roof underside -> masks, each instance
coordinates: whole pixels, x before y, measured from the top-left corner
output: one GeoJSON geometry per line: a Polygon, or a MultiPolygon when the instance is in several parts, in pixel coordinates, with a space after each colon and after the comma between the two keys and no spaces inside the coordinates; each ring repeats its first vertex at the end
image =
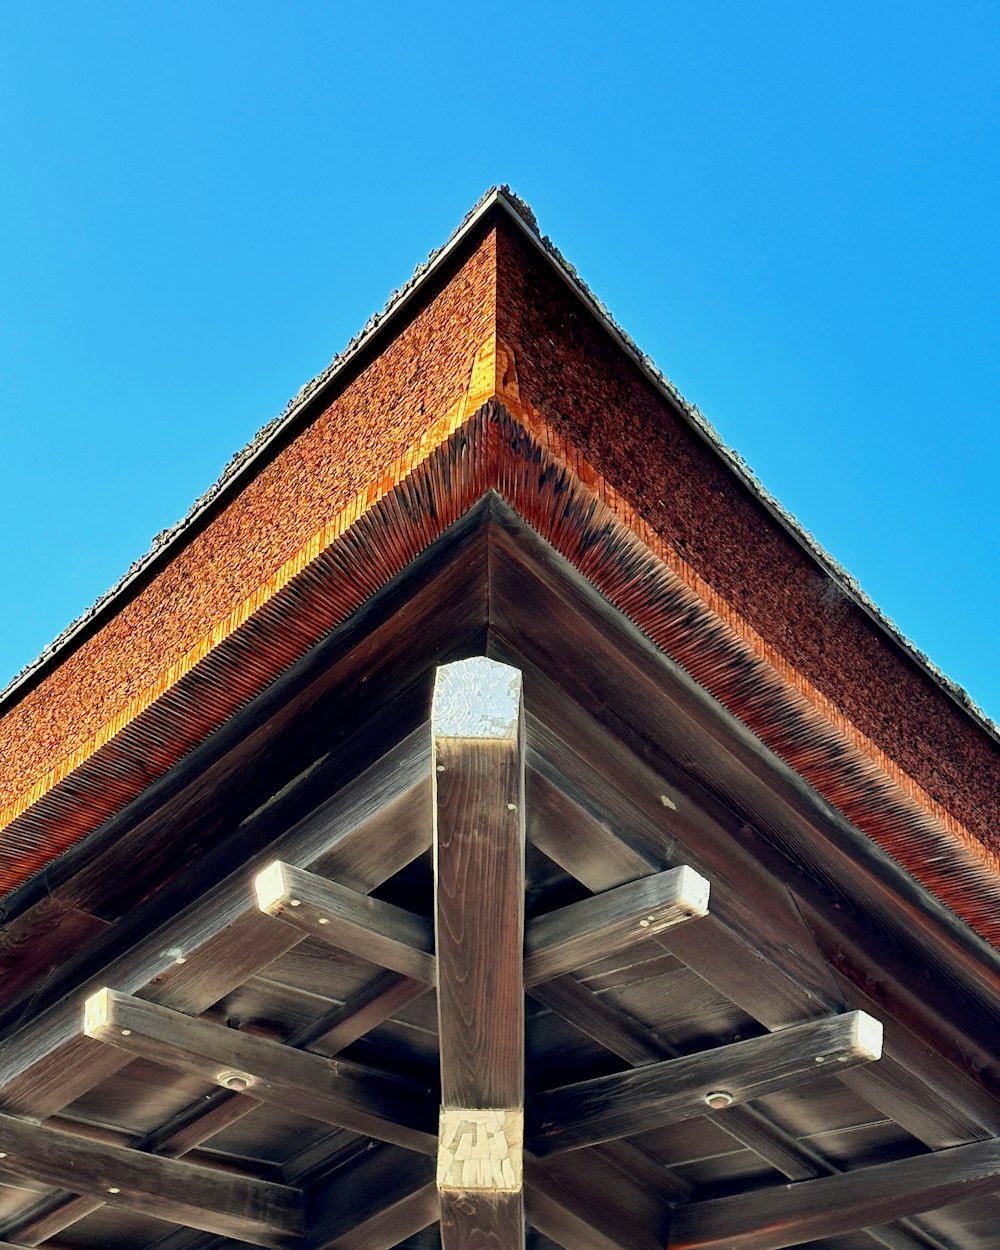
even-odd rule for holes
{"type": "Polygon", "coordinates": [[[530,1247],[587,1250],[816,1244],[817,1250],[983,1250],[994,1245],[1000,1165],[950,1149],[992,1152],[1000,1125],[996,1048],[995,971],[958,950],[939,913],[917,906],[897,868],[860,835],[818,826],[820,810],[786,770],[492,492],[355,614],[128,807],[53,880],[47,919],[27,932],[8,974],[23,986],[5,1005],[1,1107],[86,1144],[70,1185],[49,1154],[32,1169],[29,1141],[0,1140],[0,1233],[11,1245],[191,1250],[255,1243],[307,1248],[440,1245],[432,1152],[441,1079],[436,995],[415,963],[404,976],[372,938],[295,925],[257,910],[253,874],[274,858],[406,911],[417,925],[433,920],[431,688],[439,664],[486,653],[523,673],[526,852],[524,889],[529,950],[576,905],[637,881],[651,892],[680,864],[711,882],[709,915],[644,938],[607,935],[529,988],[526,1012],[526,1205],[530,1247]],[[884,1023],[885,1053],[873,1063],[842,1055],[812,1070],[744,1102],[736,1044],[775,1036],[787,1048],[803,1025],[830,1031],[860,1008],[884,1023]],[[710,1051],[707,1087],[737,1090],[733,1107],[664,1115],[662,1090],[650,1110],[612,1075],[710,1051]],[[298,1086],[290,1053],[339,1057],[364,1097],[347,1112],[322,1097],[322,1082],[298,1086]],[[130,1011],[127,1043],[83,1036],[82,999],[110,984],[130,1011]],[[609,1077],[624,1120],[580,1145],[577,1085],[609,1077]],[[197,1165],[196,1180],[167,1178],[152,1197],[121,1168],[120,1146],[197,1165]],[[210,1196],[202,1171],[256,1185],[257,1224],[210,1196]],[[914,1187],[905,1169],[931,1158],[941,1174],[914,1187]],[[862,1189],[801,1189],[847,1171],[862,1189]],[[284,1202],[309,1210],[308,1232],[294,1232],[284,1202]],[[223,1088],[235,1069],[257,1083],[247,1094],[223,1088]],[[90,928],[76,953],[67,950],[66,925],[90,928]],[[856,1207],[872,1228],[853,1228],[856,1207]]]}
{"type": "Polygon", "coordinates": [[[6,701],[0,737],[9,768],[0,802],[0,891],[6,892],[0,975],[0,1248],[213,1250],[251,1243],[291,1250],[494,1249],[536,1250],[770,1250],[809,1243],[819,1250],[987,1250],[1000,1212],[1000,891],[996,739],[760,494],[566,271],[509,199],[486,200],[417,283],[243,460],[180,532],[6,701]],[[478,655],[517,670],[491,693],[463,688],[455,706],[473,730],[445,732],[432,691],[443,666],[478,655]]]}

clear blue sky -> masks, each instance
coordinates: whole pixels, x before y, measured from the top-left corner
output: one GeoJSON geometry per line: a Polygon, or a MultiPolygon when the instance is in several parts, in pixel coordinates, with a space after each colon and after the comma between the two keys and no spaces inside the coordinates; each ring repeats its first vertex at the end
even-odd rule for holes
{"type": "Polygon", "coordinates": [[[574,4],[118,3],[6,2],[0,15],[0,465],[0,686],[106,589],[217,476],[227,459],[346,343],[490,184],[508,181],[615,316],[783,502],[913,640],[992,715],[1000,718],[997,484],[1000,452],[1000,211],[1000,7],[988,2],[728,2],[574,4]]]}

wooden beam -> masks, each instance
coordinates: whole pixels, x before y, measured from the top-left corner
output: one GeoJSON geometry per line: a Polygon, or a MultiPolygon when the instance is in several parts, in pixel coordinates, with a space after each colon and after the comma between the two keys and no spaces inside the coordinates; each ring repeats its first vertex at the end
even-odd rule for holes
{"type": "Polygon", "coordinates": [[[442,1103],[437,1174],[443,1250],[522,1250],[525,1244],[522,1160],[524,1077],[524,996],[523,963],[525,871],[523,720],[520,672],[482,657],[440,667],[437,674],[432,707],[435,896],[442,1103]]]}
{"type": "Polygon", "coordinates": [[[377,1027],[411,1002],[429,992],[430,985],[386,972],[353,995],[339,1007],[333,1009],[320,1021],[314,1034],[304,1046],[316,1053],[332,1056],[377,1027]]]}
{"type": "Polygon", "coordinates": [[[704,877],[685,865],[667,871],[643,877],[536,918],[529,924],[526,932],[524,980],[529,987],[573,971],[596,959],[615,953],[636,943],[658,935],[687,921],[706,915],[708,911],[709,883],[704,877]]]}
{"type": "MultiPolygon", "coordinates": [[[[680,1052],[639,1021],[609,1003],[571,976],[564,976],[531,988],[531,996],[560,1015],[600,1044],[635,1067],[679,1057],[680,1052]]],[[[749,1105],[734,1105],[706,1117],[791,1179],[798,1180],[813,1178],[837,1169],[823,1166],[818,1156],[772,1122],[759,1110],[749,1105]]]]}
{"type": "Polygon", "coordinates": [[[369,1070],[360,1065],[298,1051],[280,1043],[189,1017],[107,988],[86,1001],[84,1027],[87,1035],[134,1055],[141,1056],[227,1087],[249,1091],[252,1097],[315,1119],[425,1153],[436,1152],[431,1092],[413,1081],[369,1070]]]}
{"type": "Polygon", "coordinates": [[[675,1212],[668,1244],[670,1250],[774,1250],[841,1235],[936,1209],[1000,1190],[1000,1138],[864,1168],[848,1173],[685,1206],[675,1212]]]}
{"type": "Polygon", "coordinates": [[[366,1151],[354,1161],[335,1170],[310,1198],[310,1227],[300,1250],[387,1250],[436,1221],[438,1217],[438,1199],[434,1176],[434,1161],[427,1157],[401,1153],[392,1147],[379,1147],[366,1151]]]}
{"type": "Polygon", "coordinates": [[[281,918],[296,929],[384,968],[432,985],[437,981],[432,922],[420,916],[295,866],[275,861],[255,876],[254,887],[258,907],[263,913],[281,918]]]}
{"type": "Polygon", "coordinates": [[[540,1159],[526,1153],[526,1210],[529,1224],[565,1250],[663,1250],[671,1208],[658,1184],[650,1184],[650,1174],[656,1167],[647,1156],[637,1169],[630,1154],[625,1163],[613,1155],[592,1158],[589,1150],[540,1159]]]}
{"type": "MultiPolygon", "coordinates": [[[[308,1048],[329,1057],[372,1029],[404,1005],[427,992],[430,987],[390,973],[385,973],[342,1005],[286,1040],[286,1045],[296,1048],[308,1048]]],[[[173,1158],[180,1157],[254,1110],[259,1104],[258,1099],[220,1087],[215,1093],[184,1108],[136,1144],[136,1149],[173,1158]]],[[[103,1197],[76,1196],[57,1200],[42,1210],[36,1209],[11,1228],[27,1248],[38,1246],[104,1205],[103,1197]]],[[[117,1051],[127,1063],[130,1056],[117,1051]]]]}
{"type": "Polygon", "coordinates": [[[3,1240],[0,1244],[0,1250],[32,1250],[32,1248],[25,1246],[22,1242],[22,1244],[11,1243],[3,1240]]]}
{"type": "MultiPolygon", "coordinates": [[[[64,999],[39,1015],[33,1005],[26,1025],[6,1039],[0,1057],[0,1083],[4,1111],[41,1117],[53,1114],[114,1073],[123,1059],[79,1034],[79,997],[109,983],[129,993],[142,989],[156,1001],[180,1011],[198,1015],[298,940],[294,931],[257,911],[248,897],[245,845],[237,855],[229,844],[209,852],[184,876],[184,892],[178,896],[173,882],[148,918],[143,907],[99,941],[100,952],[90,951],[85,970],[69,981],[64,999]],[[217,887],[207,892],[205,881],[225,877],[217,887]]],[[[267,858],[317,867],[356,889],[372,889],[430,846],[430,777],[427,729],[412,734],[312,812],[276,837],[270,809],[260,814],[260,823],[271,830],[267,858]],[[383,838],[380,820],[385,806],[409,808],[408,837],[383,838]]],[[[7,1012],[0,1009],[0,1030],[7,1012]]]]}
{"type": "Polygon", "coordinates": [[[532,1150],[538,1154],[577,1148],[638,1133],[705,1114],[714,1109],[758,1098],[802,1083],[821,1071],[838,1070],[879,1058],[883,1031],[879,1022],[864,1012],[853,1012],[689,1056],[581,1082],[536,1095],[531,1106],[527,1137],[532,1150]]]}
{"type": "MultiPolygon", "coordinates": [[[[418,1188],[397,1198],[345,1233],[330,1241],[316,1243],[318,1250],[387,1250],[399,1244],[399,1239],[421,1231],[438,1219],[438,1195],[434,1182],[427,1182],[418,1188]]],[[[308,1245],[311,1250],[313,1243],[309,1241],[308,1245]]]]}
{"type": "Polygon", "coordinates": [[[54,1186],[100,1196],[108,1205],[121,1207],[224,1236],[279,1250],[292,1246],[304,1230],[303,1194],[299,1190],[176,1160],[165,1159],[0,1114],[0,1151],[5,1169],[19,1175],[39,1178],[54,1186]]]}

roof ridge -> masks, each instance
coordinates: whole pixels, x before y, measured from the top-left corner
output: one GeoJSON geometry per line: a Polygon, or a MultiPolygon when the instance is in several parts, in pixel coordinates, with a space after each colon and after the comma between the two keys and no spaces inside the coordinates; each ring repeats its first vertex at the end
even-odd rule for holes
{"type": "Polygon", "coordinates": [[[227,493],[305,409],[406,305],[427,279],[495,205],[505,212],[549,262],[651,383],[671,402],[790,536],[825,570],[841,591],[881,628],[934,683],[994,740],[1000,743],[1000,725],[991,719],[961,685],[946,675],[889,617],[852,576],[763,484],[740,454],[726,443],[698,407],[685,399],[677,387],[621,326],[549,237],[541,233],[533,208],[507,184],[494,184],[483,193],[442,245],[432,250],[407,281],[390,293],[382,310],[373,314],[326,367],[300,388],[281,412],[264,424],[250,441],[230,458],[216,482],[195,500],[182,518],[153,537],[150,548],[133,562],[117,582],[57,636],[0,691],[0,714],[79,634],[92,625],[127,587],[150,570],[214,503],[227,493]]]}

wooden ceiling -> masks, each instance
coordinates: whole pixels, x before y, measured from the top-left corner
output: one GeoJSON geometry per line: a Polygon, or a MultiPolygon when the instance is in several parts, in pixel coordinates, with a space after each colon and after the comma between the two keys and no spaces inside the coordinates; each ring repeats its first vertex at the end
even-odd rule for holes
{"type": "Polygon", "coordinates": [[[85,1250],[215,1250],[249,1244],[292,1250],[522,1250],[769,1250],[806,1244],[821,1250],[990,1250],[1000,1219],[1000,1094],[995,963],[983,943],[645,638],[492,493],[340,627],[100,829],[51,866],[42,889],[23,893],[7,923],[0,1031],[0,1246],[85,1250]]]}

